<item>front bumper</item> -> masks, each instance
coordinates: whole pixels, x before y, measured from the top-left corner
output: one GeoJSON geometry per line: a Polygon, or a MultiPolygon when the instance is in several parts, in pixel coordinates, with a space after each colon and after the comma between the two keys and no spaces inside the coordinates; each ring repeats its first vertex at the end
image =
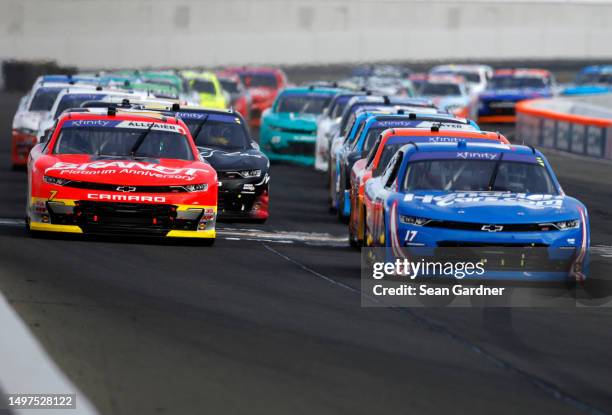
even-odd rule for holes
{"type": "Polygon", "coordinates": [[[218,220],[266,220],[269,216],[269,175],[266,173],[263,177],[251,178],[227,179],[223,177],[225,172],[218,172],[219,176],[218,215],[218,220]]]}
{"type": "Polygon", "coordinates": [[[263,125],[260,134],[260,144],[262,149],[271,161],[283,161],[308,166],[313,166],[315,162],[315,153],[316,137],[314,132],[310,133],[295,133],[278,130],[274,130],[263,125]]]}
{"type": "Polygon", "coordinates": [[[216,206],[157,204],[110,202],[96,202],[80,200],[60,199],[32,198],[29,213],[29,229],[35,231],[101,235],[118,235],[190,238],[215,238],[216,206]]]}
{"type": "Polygon", "coordinates": [[[508,123],[516,123],[516,111],[515,107],[518,101],[498,99],[500,100],[480,101],[478,111],[478,123],[499,123],[503,124],[508,123]]]}
{"type": "Polygon", "coordinates": [[[35,135],[27,134],[17,131],[13,130],[12,134],[11,147],[11,162],[13,166],[23,166],[27,164],[27,160],[30,152],[33,147],[38,143],[37,137],[35,135]]]}
{"type": "Polygon", "coordinates": [[[472,278],[477,280],[548,281],[561,281],[573,279],[585,278],[588,270],[588,244],[582,244],[581,228],[565,231],[527,232],[494,232],[458,230],[399,224],[396,235],[389,234],[391,248],[388,254],[394,257],[400,257],[399,253],[417,252],[417,257],[426,257],[430,260],[460,262],[485,260],[485,274],[472,278]],[[579,260],[582,252],[584,257],[579,260]]]}

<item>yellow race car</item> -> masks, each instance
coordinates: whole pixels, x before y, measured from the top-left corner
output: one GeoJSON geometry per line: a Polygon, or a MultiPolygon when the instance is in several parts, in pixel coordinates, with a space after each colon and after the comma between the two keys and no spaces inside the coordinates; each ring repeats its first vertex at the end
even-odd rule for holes
{"type": "Polygon", "coordinates": [[[226,109],[228,106],[229,100],[220,83],[217,77],[214,73],[206,71],[202,72],[190,71],[183,71],[181,75],[187,90],[198,96],[199,100],[199,105],[206,108],[219,109],[226,109]]]}

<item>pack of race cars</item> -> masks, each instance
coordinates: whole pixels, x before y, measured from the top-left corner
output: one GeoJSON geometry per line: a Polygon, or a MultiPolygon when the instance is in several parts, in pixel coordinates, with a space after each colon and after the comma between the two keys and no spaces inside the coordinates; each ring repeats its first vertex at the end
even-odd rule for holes
{"type": "MultiPolygon", "coordinates": [[[[125,71],[67,76],[53,75],[40,77],[20,103],[12,128],[12,165],[27,165],[28,181],[27,221],[30,232],[151,235],[160,237],[195,238],[213,244],[217,219],[265,222],[269,215],[270,160],[312,166],[326,173],[330,208],[347,225],[350,244],[355,247],[387,247],[395,257],[408,247],[545,247],[585,252],[589,245],[589,224],[586,206],[564,193],[543,153],[534,148],[511,144],[501,133],[482,131],[477,122],[514,122],[514,104],[523,99],[551,96],[557,90],[551,72],[538,69],[494,70],[486,65],[442,65],[424,76],[388,67],[366,67],[355,71],[351,77],[337,82],[312,82],[299,87],[290,86],[283,71],[275,68],[227,68],[220,71],[125,71]],[[259,127],[259,144],[252,139],[250,129],[259,127]]],[[[585,261],[575,261],[575,274],[581,277],[585,261]]]]}

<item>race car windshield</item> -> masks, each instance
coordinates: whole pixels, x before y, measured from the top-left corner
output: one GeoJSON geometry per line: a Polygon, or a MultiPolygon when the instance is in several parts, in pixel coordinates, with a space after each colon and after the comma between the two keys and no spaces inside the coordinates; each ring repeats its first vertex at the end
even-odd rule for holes
{"type": "MultiPolygon", "coordinates": [[[[144,129],[100,128],[62,128],[53,152],[55,154],[83,154],[100,156],[132,158],[132,152],[140,137],[148,131],[144,129]]],[[[159,158],[189,160],[194,160],[194,156],[187,137],[179,133],[152,129],[140,143],[133,155],[134,158],[159,158]]]]}
{"type": "Polygon", "coordinates": [[[252,88],[257,87],[278,88],[278,83],[275,74],[257,73],[246,73],[244,74],[240,74],[240,78],[247,87],[252,88]]]}
{"type": "Polygon", "coordinates": [[[321,114],[331,99],[329,96],[315,95],[301,95],[287,94],[280,97],[276,108],[276,112],[287,113],[321,114]]]}
{"type": "Polygon", "coordinates": [[[66,109],[73,108],[77,108],[81,106],[84,102],[91,101],[100,100],[105,97],[103,95],[85,94],[77,94],[75,95],[64,95],[61,99],[58,105],[54,115],[55,119],[59,117],[66,109]]]}
{"type": "Polygon", "coordinates": [[[409,164],[403,186],[403,191],[419,191],[423,190],[440,191],[496,191],[516,193],[546,194],[557,195],[558,193],[546,168],[536,163],[529,163],[509,161],[493,161],[444,159],[419,161],[409,164]]]}
{"type": "Polygon", "coordinates": [[[540,77],[516,77],[505,76],[501,77],[493,77],[491,80],[491,88],[496,89],[505,89],[528,88],[542,88],[546,87],[544,79],[540,77]]]}
{"type": "Polygon", "coordinates": [[[456,96],[461,95],[461,89],[458,84],[450,83],[426,83],[421,90],[421,94],[427,96],[456,96]]]}
{"type": "Polygon", "coordinates": [[[214,94],[212,95],[216,94],[216,91],[214,83],[210,81],[206,80],[204,80],[196,79],[192,81],[191,86],[193,89],[199,93],[214,94]]]}
{"type": "Polygon", "coordinates": [[[238,83],[234,81],[230,80],[221,80],[220,78],[219,82],[221,83],[222,88],[226,91],[231,94],[235,94],[240,92],[239,90],[238,83]]]}
{"type": "Polygon", "coordinates": [[[233,123],[218,121],[208,120],[203,123],[196,121],[188,122],[187,125],[192,134],[197,147],[209,147],[220,148],[230,150],[237,150],[249,147],[249,140],[246,132],[242,124],[233,123]]]}
{"type": "Polygon", "coordinates": [[[50,111],[61,89],[54,89],[40,88],[36,93],[33,98],[29,110],[32,111],[50,111]]]}
{"type": "Polygon", "coordinates": [[[587,84],[612,84],[612,73],[608,73],[604,74],[602,73],[590,73],[588,74],[580,74],[577,78],[577,83],[582,85],[587,84]]]}

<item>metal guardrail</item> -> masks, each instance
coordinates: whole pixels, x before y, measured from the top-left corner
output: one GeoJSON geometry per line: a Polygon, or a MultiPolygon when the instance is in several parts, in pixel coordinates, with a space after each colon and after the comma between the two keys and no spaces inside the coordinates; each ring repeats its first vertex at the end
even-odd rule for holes
{"type": "Polygon", "coordinates": [[[565,151],[576,154],[612,160],[612,109],[589,103],[582,99],[578,100],[566,98],[553,98],[551,99],[538,99],[525,101],[518,103],[516,108],[517,118],[516,130],[518,139],[526,144],[565,151]]]}

